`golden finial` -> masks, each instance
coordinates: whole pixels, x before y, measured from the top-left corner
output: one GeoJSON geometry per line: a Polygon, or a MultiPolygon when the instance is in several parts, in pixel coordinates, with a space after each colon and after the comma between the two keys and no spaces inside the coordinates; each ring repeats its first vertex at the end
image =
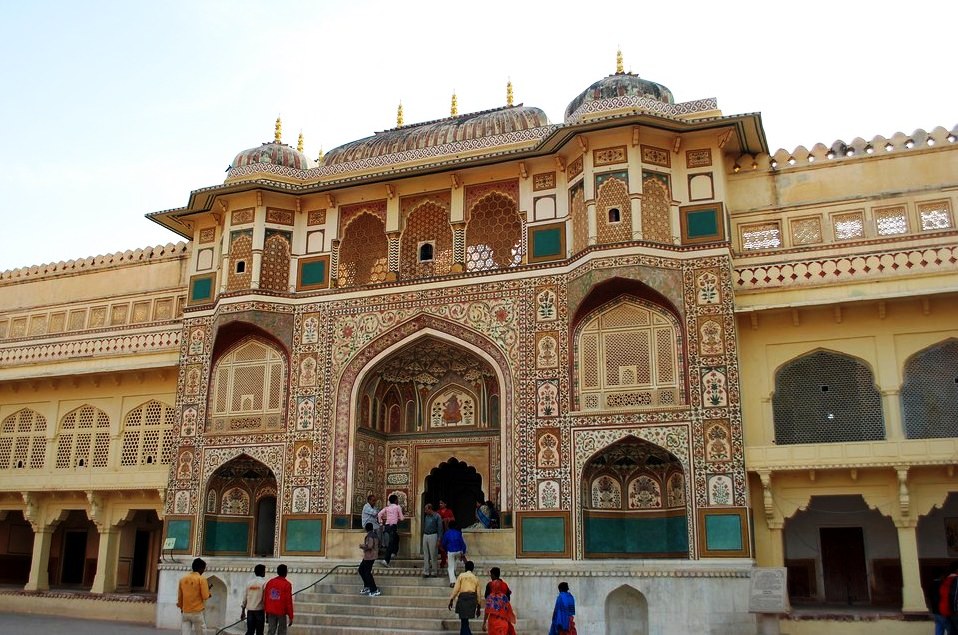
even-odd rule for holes
{"type": "Polygon", "coordinates": [[[402,127],[404,124],[404,119],[403,106],[401,101],[398,106],[397,113],[397,118],[396,123],[397,127],[402,127]]]}
{"type": "Polygon", "coordinates": [[[322,165],[324,160],[324,153],[322,148],[320,148],[318,156],[316,160],[317,165],[322,165]]]}
{"type": "Polygon", "coordinates": [[[513,86],[510,78],[507,84],[506,90],[507,96],[506,94],[507,100],[507,106],[513,106],[514,104],[513,86]]]}
{"type": "Polygon", "coordinates": [[[277,143],[280,143],[282,139],[282,125],[281,118],[278,116],[275,123],[274,141],[277,143]]]}
{"type": "Polygon", "coordinates": [[[297,151],[302,152],[303,152],[304,148],[304,139],[303,134],[300,130],[297,145],[297,151]]]}
{"type": "Polygon", "coordinates": [[[451,105],[450,116],[458,116],[458,107],[457,96],[454,90],[451,100],[451,105]]]}
{"type": "Polygon", "coordinates": [[[616,74],[624,74],[624,68],[623,55],[621,49],[618,48],[616,58],[616,74]]]}

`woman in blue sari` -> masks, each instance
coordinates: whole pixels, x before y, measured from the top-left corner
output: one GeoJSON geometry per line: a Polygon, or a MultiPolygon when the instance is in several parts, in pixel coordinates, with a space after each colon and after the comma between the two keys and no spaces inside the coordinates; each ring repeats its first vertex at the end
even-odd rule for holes
{"type": "Polygon", "coordinates": [[[569,585],[565,582],[561,582],[558,586],[559,593],[557,597],[553,613],[551,627],[548,635],[577,635],[574,618],[575,614],[575,599],[569,591],[569,585]]]}

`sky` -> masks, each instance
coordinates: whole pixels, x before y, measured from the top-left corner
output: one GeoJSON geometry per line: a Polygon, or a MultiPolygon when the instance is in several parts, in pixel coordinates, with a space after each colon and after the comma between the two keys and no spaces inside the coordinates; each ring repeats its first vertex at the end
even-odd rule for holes
{"type": "Polygon", "coordinates": [[[281,115],[285,142],[293,146],[302,131],[308,156],[395,126],[397,105],[402,101],[406,125],[448,116],[452,92],[457,94],[460,114],[505,106],[505,84],[512,79],[516,103],[542,108],[553,123],[561,123],[566,104],[593,82],[615,71],[615,50],[622,49],[626,70],[669,87],[678,102],[715,96],[724,115],[761,112],[770,149],[795,147],[955,125],[958,121],[958,82],[953,81],[952,14],[940,0],[912,0],[907,3],[819,0],[790,3],[746,0],[655,3],[640,0],[416,2],[365,0],[315,1],[92,0],[0,0],[0,131],[9,148],[0,155],[0,271],[175,242],[183,239],[143,217],[148,213],[185,206],[192,190],[220,184],[235,153],[273,139],[273,121],[281,115]]]}

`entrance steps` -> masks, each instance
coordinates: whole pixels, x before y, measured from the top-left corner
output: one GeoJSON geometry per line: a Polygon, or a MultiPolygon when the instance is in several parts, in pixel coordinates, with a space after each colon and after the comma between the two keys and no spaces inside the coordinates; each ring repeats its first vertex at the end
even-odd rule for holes
{"type": "MultiPolygon", "coordinates": [[[[355,569],[337,571],[312,587],[295,595],[295,621],[289,632],[293,635],[349,635],[368,634],[433,635],[440,633],[459,633],[460,624],[458,616],[447,608],[451,590],[446,572],[437,577],[422,578],[420,561],[394,559],[388,569],[378,564],[372,570],[376,583],[382,592],[382,596],[372,597],[360,594],[362,583],[355,569]]],[[[516,633],[535,633],[548,631],[549,625],[533,620],[519,618],[516,633]]],[[[481,617],[470,621],[473,633],[481,633],[481,617]]],[[[230,629],[229,633],[242,633],[245,629],[238,625],[230,629]]],[[[481,588],[488,581],[480,578],[481,588]]]]}

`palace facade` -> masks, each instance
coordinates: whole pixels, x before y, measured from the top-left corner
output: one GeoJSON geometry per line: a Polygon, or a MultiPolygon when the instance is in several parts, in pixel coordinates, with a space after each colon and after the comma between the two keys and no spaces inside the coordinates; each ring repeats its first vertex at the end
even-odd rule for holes
{"type": "Polygon", "coordinates": [[[501,511],[502,528],[466,532],[475,559],[523,572],[511,585],[547,615],[559,576],[576,590],[584,633],[614,632],[622,618],[653,632],[755,633],[756,617],[748,612],[749,578],[755,567],[786,567],[793,615],[784,631],[800,634],[822,628],[811,613],[868,614],[902,629],[929,627],[904,618],[925,611],[921,585],[958,557],[958,384],[958,144],[945,128],[770,154],[759,114],[722,115],[714,98],[676,103],[669,89],[621,69],[573,98],[560,124],[509,97],[503,107],[423,123],[398,126],[334,149],[316,161],[283,142],[278,120],[274,140],[236,154],[225,182],[191,192],[186,206],[148,215],[185,242],[0,273],[0,552],[0,608],[25,611],[26,601],[86,615],[112,614],[173,627],[176,582],[191,557],[203,555],[216,588],[209,624],[239,612],[231,590],[247,575],[253,558],[288,562],[301,586],[336,564],[355,560],[359,512],[368,493],[398,496],[408,515],[404,556],[417,557],[422,507],[443,498],[470,525],[477,500],[492,500],[501,511]]]}

